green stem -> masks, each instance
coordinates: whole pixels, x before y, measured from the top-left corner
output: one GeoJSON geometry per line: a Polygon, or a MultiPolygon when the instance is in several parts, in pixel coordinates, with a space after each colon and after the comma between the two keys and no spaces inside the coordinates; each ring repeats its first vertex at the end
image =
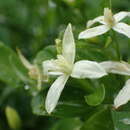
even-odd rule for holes
{"type": "Polygon", "coordinates": [[[113,1],[109,0],[109,6],[111,10],[112,8],[112,2],[113,1]]]}
{"type": "Polygon", "coordinates": [[[119,44],[117,40],[115,32],[113,30],[113,37],[115,45],[115,48],[117,56],[117,60],[121,61],[119,60],[121,60],[120,49],[119,44]]]}

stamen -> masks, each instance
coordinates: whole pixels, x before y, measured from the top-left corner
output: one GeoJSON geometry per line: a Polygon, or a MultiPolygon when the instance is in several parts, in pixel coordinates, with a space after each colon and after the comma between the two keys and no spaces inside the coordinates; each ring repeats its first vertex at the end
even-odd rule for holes
{"type": "Polygon", "coordinates": [[[67,61],[62,55],[57,55],[57,59],[56,60],[52,60],[47,63],[46,64],[45,66],[47,67],[45,67],[48,72],[58,72],[61,73],[59,72],[67,74],[71,74],[72,70],[72,68],[73,66],[69,63],[67,61]]]}
{"type": "Polygon", "coordinates": [[[111,27],[115,25],[115,19],[114,19],[112,11],[108,8],[105,8],[104,11],[104,20],[107,24],[110,28],[111,27]]]}

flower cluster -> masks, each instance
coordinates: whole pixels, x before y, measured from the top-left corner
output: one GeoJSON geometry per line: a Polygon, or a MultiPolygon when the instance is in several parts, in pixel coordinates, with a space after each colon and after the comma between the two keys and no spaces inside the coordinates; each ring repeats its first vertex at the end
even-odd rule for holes
{"type": "MultiPolygon", "coordinates": [[[[58,53],[57,58],[58,59],[52,59],[45,61],[44,60],[42,64],[43,70],[42,74],[37,66],[38,65],[33,65],[28,62],[23,56],[19,50],[18,53],[21,60],[24,65],[29,71],[29,76],[34,79],[36,79],[38,83],[38,86],[40,89],[42,81],[47,81],[45,77],[54,76],[52,75],[58,76],[58,77],[51,86],[48,92],[45,102],[45,107],[48,113],[51,113],[55,108],[62,92],[69,77],[80,79],[89,78],[91,79],[100,78],[110,73],[125,75],[126,75],[130,76],[130,66],[128,63],[124,62],[106,61],[99,63],[95,61],[83,60],[82,60],[75,62],[75,58],[76,52],[74,36],[73,36],[71,24],[69,24],[65,30],[62,42],[62,50],[60,56],[58,53]]],[[[94,19],[87,22],[87,29],[79,34],[79,39],[86,39],[94,37],[105,33],[111,29],[125,35],[130,38],[130,26],[124,23],[120,22],[121,20],[127,16],[130,16],[130,12],[120,12],[114,15],[113,14],[111,10],[105,7],[104,12],[104,16],[100,16],[94,19]],[[89,28],[93,25],[97,22],[104,24],[93,28],[89,28]]],[[[122,105],[126,103],[130,100],[130,80],[128,80],[123,88],[116,97],[114,101],[114,107],[117,108],[122,105]]]]}

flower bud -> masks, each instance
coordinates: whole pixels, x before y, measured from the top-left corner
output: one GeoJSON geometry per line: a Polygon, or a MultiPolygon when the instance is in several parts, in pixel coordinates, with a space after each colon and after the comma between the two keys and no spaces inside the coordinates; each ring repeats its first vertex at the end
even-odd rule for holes
{"type": "Polygon", "coordinates": [[[21,120],[19,115],[17,111],[13,108],[9,106],[7,106],[5,110],[6,117],[8,122],[9,127],[14,130],[17,130],[21,128],[21,120]]]}
{"type": "Polygon", "coordinates": [[[56,39],[55,41],[56,45],[57,53],[60,54],[62,53],[62,44],[60,39],[56,39]]]}

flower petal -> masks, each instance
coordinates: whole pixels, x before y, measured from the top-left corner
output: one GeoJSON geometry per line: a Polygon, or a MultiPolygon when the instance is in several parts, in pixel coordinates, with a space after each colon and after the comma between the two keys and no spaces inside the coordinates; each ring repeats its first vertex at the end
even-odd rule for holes
{"type": "Polygon", "coordinates": [[[122,105],[126,104],[130,99],[130,79],[128,80],[127,81],[125,85],[120,91],[116,98],[115,97],[114,104],[115,108],[117,108],[122,105]]]}
{"type": "Polygon", "coordinates": [[[125,35],[130,38],[130,26],[124,23],[117,23],[113,28],[114,30],[120,33],[125,35]]]}
{"type": "Polygon", "coordinates": [[[30,63],[23,55],[19,49],[17,49],[17,52],[21,61],[26,68],[28,69],[32,69],[34,66],[31,64],[30,63]]]}
{"type": "Polygon", "coordinates": [[[121,62],[109,61],[104,61],[106,62],[101,62],[100,65],[107,71],[105,72],[111,73],[124,75],[128,75],[129,77],[130,73],[130,65],[129,64],[125,62],[121,62]]]}
{"type": "Polygon", "coordinates": [[[121,20],[130,15],[130,12],[128,12],[122,11],[114,15],[114,17],[116,21],[117,22],[121,21],[121,20]]]}
{"type": "Polygon", "coordinates": [[[75,59],[75,44],[73,35],[72,31],[71,24],[69,24],[66,29],[64,34],[63,41],[63,48],[61,49],[63,49],[62,53],[63,55],[69,63],[73,64],[75,59]]]}
{"type": "Polygon", "coordinates": [[[41,90],[42,82],[42,77],[40,73],[39,74],[37,80],[37,87],[40,91],[41,90]]]}
{"type": "Polygon", "coordinates": [[[81,61],[79,61],[74,64],[74,66],[71,76],[75,78],[99,78],[105,75],[107,75],[107,74],[103,68],[99,63],[93,61],[83,60],[81,61]]]}
{"type": "Polygon", "coordinates": [[[92,25],[98,22],[102,24],[105,24],[104,20],[104,16],[100,16],[92,20],[89,20],[87,23],[87,28],[91,27],[92,25]]]}
{"type": "Polygon", "coordinates": [[[46,109],[49,114],[53,111],[56,106],[62,91],[69,77],[70,76],[65,75],[61,75],[63,76],[58,77],[54,83],[53,83],[48,92],[45,103],[45,107],[46,109]]]}
{"type": "Polygon", "coordinates": [[[57,65],[55,64],[55,60],[46,60],[48,61],[43,61],[42,65],[43,67],[43,73],[45,76],[52,75],[62,75],[63,74],[60,70],[62,69],[57,65]]]}
{"type": "Polygon", "coordinates": [[[100,25],[102,26],[98,26],[93,28],[87,29],[79,34],[79,39],[86,39],[94,37],[105,33],[110,29],[109,27],[105,25],[100,25]]]}

